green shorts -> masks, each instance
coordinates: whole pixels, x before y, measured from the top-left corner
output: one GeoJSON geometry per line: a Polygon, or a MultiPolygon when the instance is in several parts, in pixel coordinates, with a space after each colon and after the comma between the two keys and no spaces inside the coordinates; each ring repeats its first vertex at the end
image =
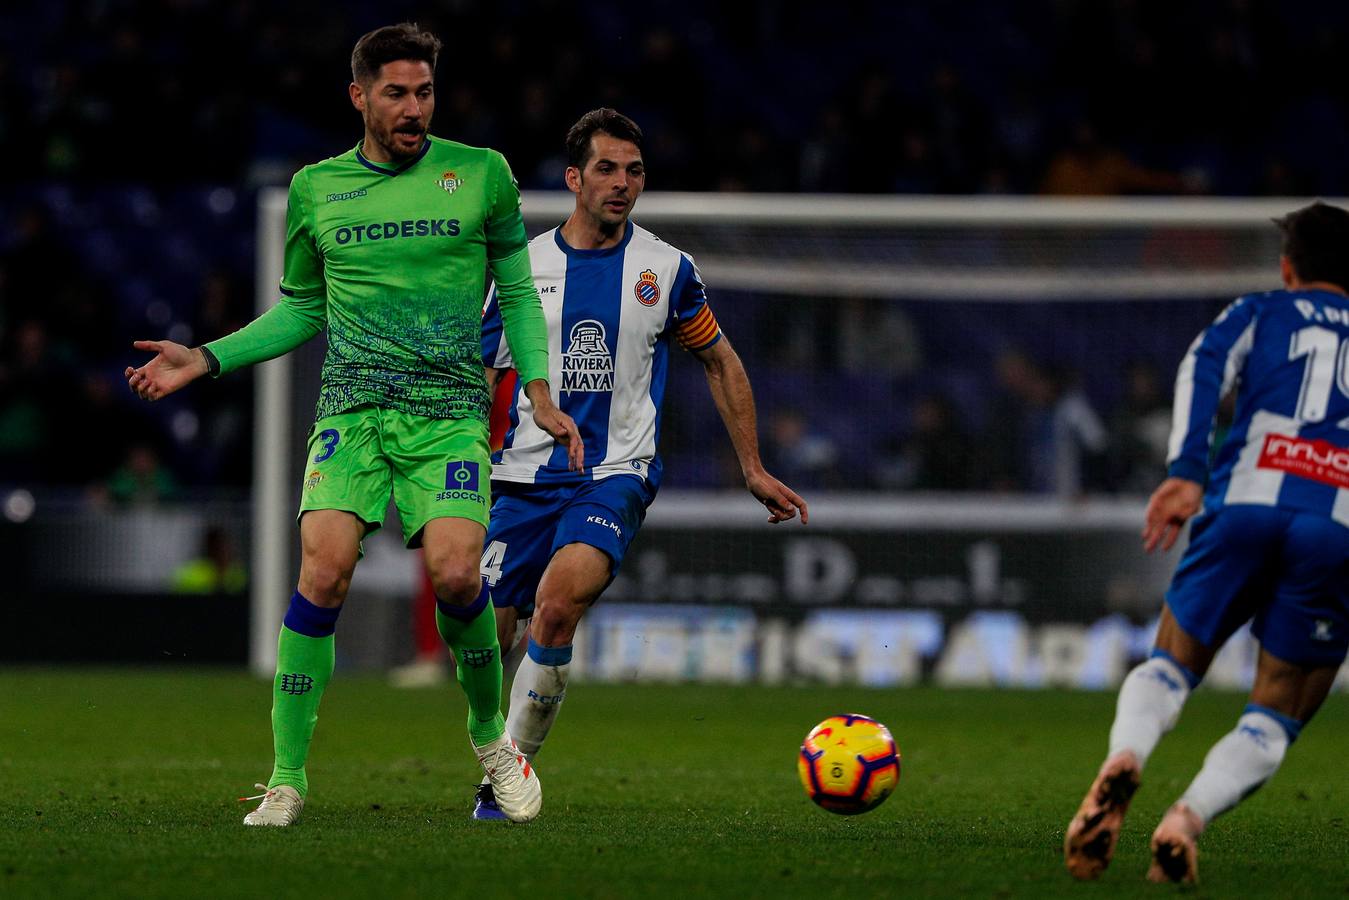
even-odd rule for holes
{"type": "Polygon", "coordinates": [[[312,510],[340,510],[350,512],[366,523],[368,533],[381,526],[391,493],[402,523],[403,538],[410,548],[420,546],[421,532],[431,519],[450,517],[469,519],[487,527],[490,507],[490,455],[486,425],[474,419],[434,419],[367,405],[316,421],[309,438],[299,515],[312,510]]]}

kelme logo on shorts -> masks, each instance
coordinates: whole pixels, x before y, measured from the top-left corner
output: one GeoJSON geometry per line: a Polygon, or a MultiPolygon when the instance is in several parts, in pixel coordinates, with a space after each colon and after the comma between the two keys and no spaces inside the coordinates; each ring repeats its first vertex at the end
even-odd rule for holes
{"type": "Polygon", "coordinates": [[[470,500],[486,506],[486,501],[480,491],[479,484],[480,476],[478,463],[473,461],[457,461],[446,464],[445,490],[437,494],[436,500],[470,500]]]}

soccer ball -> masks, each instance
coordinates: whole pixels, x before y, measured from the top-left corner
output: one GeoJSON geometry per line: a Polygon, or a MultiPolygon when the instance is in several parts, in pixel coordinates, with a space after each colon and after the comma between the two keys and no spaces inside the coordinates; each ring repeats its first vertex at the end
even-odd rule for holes
{"type": "Polygon", "coordinates": [[[798,759],[798,772],[807,796],[824,809],[843,815],[854,815],[874,809],[892,793],[900,777],[900,753],[888,729],[880,723],[864,715],[850,714],[829,717],[814,727],[805,738],[798,759]]]}

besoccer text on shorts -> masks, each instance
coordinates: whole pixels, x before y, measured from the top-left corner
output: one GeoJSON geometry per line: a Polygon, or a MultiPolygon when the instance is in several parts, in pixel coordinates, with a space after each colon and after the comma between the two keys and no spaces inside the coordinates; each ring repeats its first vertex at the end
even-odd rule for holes
{"type": "Polygon", "coordinates": [[[364,136],[353,149],[301,169],[290,182],[283,275],[279,303],[240,330],[195,349],[168,341],[138,341],[135,348],[156,354],[148,363],[125,371],[131,389],[145,400],[157,401],[204,375],[218,376],[287,353],[327,329],[327,350],[304,470],[299,516],[302,557],[299,581],[280,629],[272,714],[274,769],[245,824],[290,826],[300,814],[308,793],[306,762],[321,699],[334,669],[334,630],[366,535],[379,528],[392,496],[408,547],[424,547],[425,568],[437,594],[439,631],[459,664],[459,681],[468,697],[468,735],[507,818],[528,822],[541,808],[540,781],[512,744],[501,712],[502,666],[489,592],[478,571],[490,506],[487,391],[480,360],[480,313],[489,268],[505,335],[536,425],[561,447],[561,467],[579,468],[584,450],[573,420],[552,402],[548,380],[547,330],[532,279],[518,190],[502,154],[434,137],[428,131],[435,105],[434,74],[441,41],[411,23],[378,28],[357,40],[351,59],[350,100],[364,122],[364,136]]]}

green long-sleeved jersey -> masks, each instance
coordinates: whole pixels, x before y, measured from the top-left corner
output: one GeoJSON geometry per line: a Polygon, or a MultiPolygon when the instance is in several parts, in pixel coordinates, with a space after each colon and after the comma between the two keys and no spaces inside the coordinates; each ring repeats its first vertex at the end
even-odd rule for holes
{"type": "Polygon", "coordinates": [[[315,418],[319,419],[366,403],[435,418],[485,418],[489,407],[481,357],[481,316],[488,268],[497,284],[507,340],[523,383],[548,376],[547,330],[531,273],[518,189],[502,154],[428,136],[418,157],[396,166],[371,162],[358,148],[299,170],[290,183],[281,302],[242,329],[206,345],[219,361],[221,373],[282,355],[328,327],[328,342],[315,418]]]}

